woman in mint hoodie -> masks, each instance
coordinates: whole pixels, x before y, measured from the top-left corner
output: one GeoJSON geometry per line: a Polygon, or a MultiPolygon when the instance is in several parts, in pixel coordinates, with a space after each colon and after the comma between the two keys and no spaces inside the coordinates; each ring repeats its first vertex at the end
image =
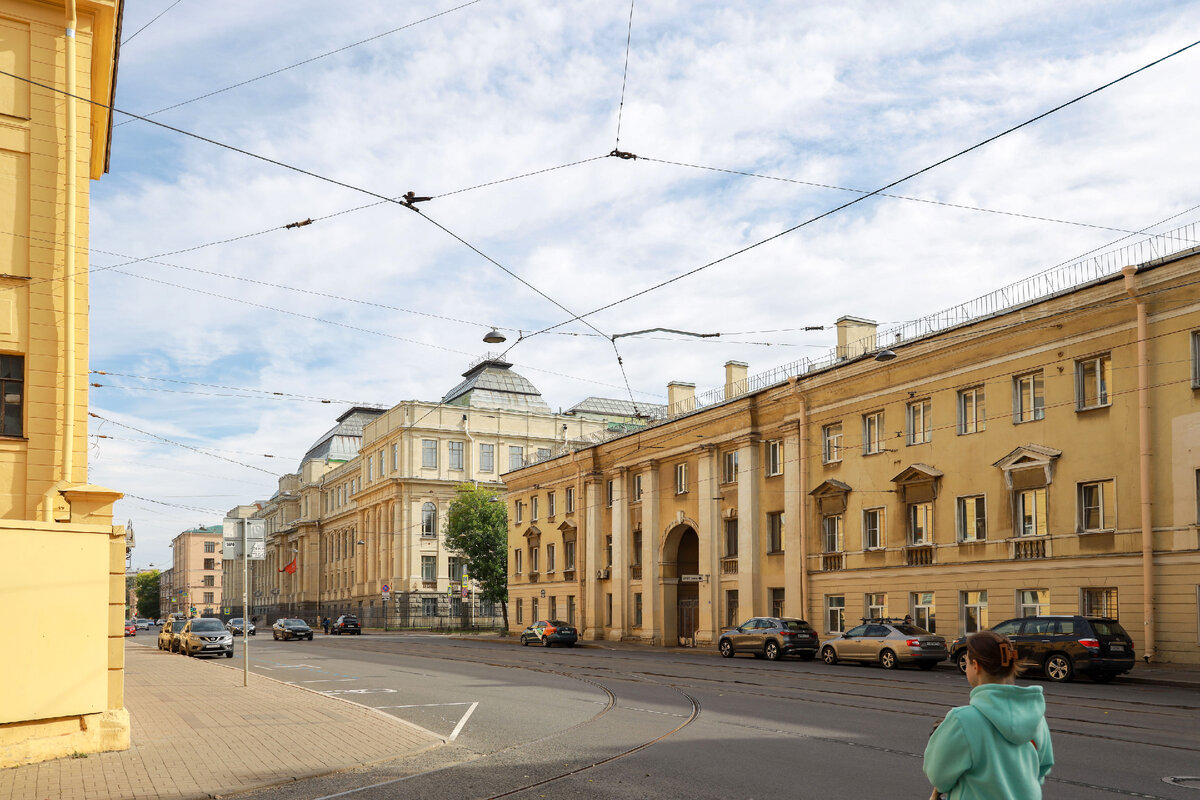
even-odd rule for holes
{"type": "Polygon", "coordinates": [[[1041,784],[1055,762],[1045,716],[1045,703],[1041,686],[1015,686],[1016,650],[1007,638],[990,631],[981,631],[967,638],[966,676],[971,686],[969,705],[951,709],[932,735],[924,753],[924,773],[935,787],[934,794],[945,793],[950,800],[1039,800],[1042,796],[1041,784]]]}

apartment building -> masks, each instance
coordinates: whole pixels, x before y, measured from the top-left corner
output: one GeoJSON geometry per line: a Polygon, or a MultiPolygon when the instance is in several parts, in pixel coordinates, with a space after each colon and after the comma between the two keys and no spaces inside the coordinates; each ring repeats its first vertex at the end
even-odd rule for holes
{"type": "Polygon", "coordinates": [[[203,526],[181,532],[172,541],[171,596],[167,598],[170,612],[182,613],[191,616],[215,616],[221,613],[220,603],[222,596],[222,563],[223,529],[221,525],[203,526]]]}

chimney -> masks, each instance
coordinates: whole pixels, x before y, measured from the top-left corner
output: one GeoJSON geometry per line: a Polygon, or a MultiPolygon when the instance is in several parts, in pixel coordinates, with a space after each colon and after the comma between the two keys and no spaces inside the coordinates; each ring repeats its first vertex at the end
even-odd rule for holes
{"type": "Polygon", "coordinates": [[[695,384],[677,381],[668,382],[668,406],[667,410],[668,416],[677,416],[681,414],[689,413],[695,409],[695,384]]]}
{"type": "Polygon", "coordinates": [[[843,316],[836,321],[837,335],[837,356],[839,360],[855,358],[862,355],[877,350],[876,337],[877,321],[851,316],[843,316]]]}
{"type": "Polygon", "coordinates": [[[728,400],[746,393],[748,365],[744,362],[734,361],[727,361],[725,365],[725,376],[724,399],[728,400]]]}

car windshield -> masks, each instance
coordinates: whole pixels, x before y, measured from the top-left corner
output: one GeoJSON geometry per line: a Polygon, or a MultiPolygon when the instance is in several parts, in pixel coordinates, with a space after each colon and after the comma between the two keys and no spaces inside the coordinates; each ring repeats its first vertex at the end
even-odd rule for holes
{"type": "Polygon", "coordinates": [[[346,616],[341,619],[345,623],[357,623],[356,617],[350,616],[346,616]]]}
{"type": "Polygon", "coordinates": [[[570,627],[569,623],[559,620],[550,620],[549,625],[556,627],[570,627]]]}
{"type": "Polygon", "coordinates": [[[207,632],[222,631],[223,627],[220,621],[216,619],[201,619],[193,622],[191,630],[198,632],[207,632]]]}
{"type": "Polygon", "coordinates": [[[286,619],[281,623],[287,627],[308,627],[304,621],[297,619],[286,619]]]}
{"type": "Polygon", "coordinates": [[[907,636],[923,636],[932,635],[930,631],[924,629],[911,624],[902,623],[892,626],[900,633],[907,636]]]}
{"type": "Polygon", "coordinates": [[[240,618],[235,618],[230,620],[229,619],[229,624],[234,625],[241,625],[244,621],[240,618]]]}
{"type": "Polygon", "coordinates": [[[1128,637],[1127,633],[1119,623],[1114,621],[1100,620],[1090,620],[1090,621],[1098,636],[1115,636],[1128,637]]]}
{"type": "Polygon", "coordinates": [[[791,631],[809,631],[813,629],[811,627],[806,621],[800,620],[781,620],[783,629],[791,631]]]}

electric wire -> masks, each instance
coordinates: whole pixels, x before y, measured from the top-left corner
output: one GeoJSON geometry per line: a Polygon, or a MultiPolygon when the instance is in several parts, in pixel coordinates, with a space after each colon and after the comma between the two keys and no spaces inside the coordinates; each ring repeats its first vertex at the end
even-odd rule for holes
{"type": "Polygon", "coordinates": [[[627,32],[627,38],[620,96],[618,110],[618,116],[617,120],[614,153],[620,150],[620,139],[623,110],[627,81],[630,54],[632,25],[635,0],[631,0],[627,32]]]}
{"type": "Polygon", "coordinates": [[[89,411],[88,416],[112,425],[134,431],[143,435],[148,436],[159,441],[240,466],[259,471],[277,477],[275,473],[269,470],[212,453],[200,448],[178,442],[138,428],[108,418],[94,412],[89,411]]]}
{"type": "Polygon", "coordinates": [[[128,37],[120,42],[120,46],[124,47],[139,34],[180,3],[183,0],[177,0],[173,3],[128,37]]]}

